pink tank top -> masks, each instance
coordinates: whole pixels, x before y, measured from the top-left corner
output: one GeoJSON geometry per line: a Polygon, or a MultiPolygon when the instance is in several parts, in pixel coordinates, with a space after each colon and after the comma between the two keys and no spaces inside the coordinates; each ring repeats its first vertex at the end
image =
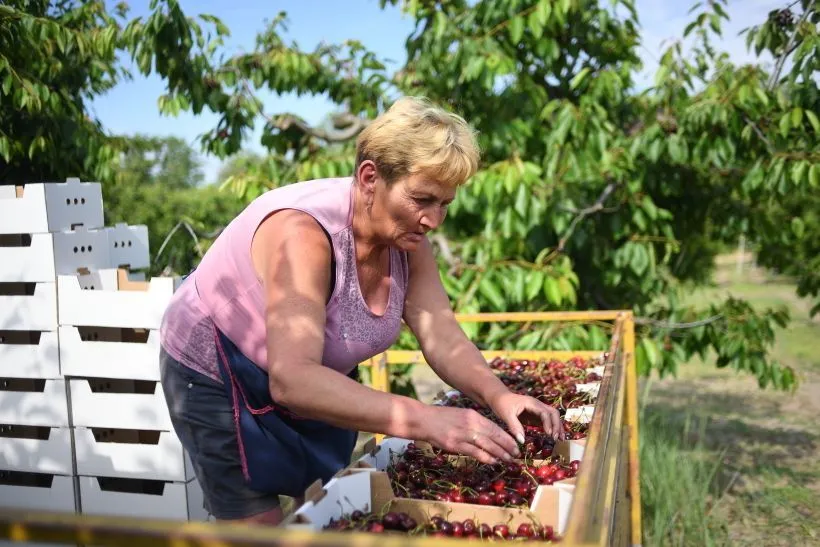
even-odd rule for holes
{"type": "Polygon", "coordinates": [[[295,209],[311,214],[330,235],[336,266],[335,284],[327,306],[322,364],[346,374],[359,363],[389,348],[397,338],[400,330],[409,273],[407,253],[390,248],[390,288],[388,304],[384,313],[378,317],[367,306],[359,288],[352,228],[353,179],[348,178],[322,179],[288,185],[267,192],[255,200],[227,226],[206,253],[198,267],[185,281],[174,295],[165,313],[161,327],[161,342],[168,354],[182,364],[221,382],[212,331],[214,325],[260,368],[267,369],[267,356],[263,285],[256,275],[251,256],[252,239],[260,223],[271,213],[283,209],[295,209]]]}

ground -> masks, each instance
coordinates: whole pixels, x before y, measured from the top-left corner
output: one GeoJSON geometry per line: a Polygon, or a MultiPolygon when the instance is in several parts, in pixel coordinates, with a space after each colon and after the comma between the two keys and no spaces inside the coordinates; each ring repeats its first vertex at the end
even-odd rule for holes
{"type": "Polygon", "coordinates": [[[788,328],[779,333],[774,355],[775,359],[794,368],[799,375],[800,384],[794,395],[759,389],[754,379],[716,368],[711,361],[690,363],[681,369],[678,378],[644,380],[644,417],[654,416],[664,425],[682,430],[683,420],[688,419],[701,423],[698,433],[689,435],[690,446],[696,445],[707,458],[722,454],[721,466],[715,479],[717,490],[711,503],[715,518],[725,525],[725,535],[719,534],[716,542],[737,545],[820,545],[820,420],[820,320],[808,318],[811,301],[797,297],[793,284],[765,273],[746,261],[739,275],[736,266],[737,256],[719,260],[715,278],[716,286],[692,295],[692,299],[701,302],[728,294],[748,299],[754,306],[763,308],[785,304],[791,311],[792,321],[788,328]]]}

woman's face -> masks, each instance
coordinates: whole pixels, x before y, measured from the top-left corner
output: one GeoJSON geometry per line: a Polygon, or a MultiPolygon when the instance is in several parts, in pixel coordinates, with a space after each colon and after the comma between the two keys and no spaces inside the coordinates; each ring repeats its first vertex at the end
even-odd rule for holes
{"type": "Polygon", "coordinates": [[[444,221],[448,206],[455,197],[456,189],[445,186],[420,174],[399,179],[389,186],[383,181],[379,181],[374,193],[374,209],[378,208],[384,221],[382,227],[382,237],[392,245],[406,251],[414,251],[423,240],[426,233],[437,228],[444,221]]]}

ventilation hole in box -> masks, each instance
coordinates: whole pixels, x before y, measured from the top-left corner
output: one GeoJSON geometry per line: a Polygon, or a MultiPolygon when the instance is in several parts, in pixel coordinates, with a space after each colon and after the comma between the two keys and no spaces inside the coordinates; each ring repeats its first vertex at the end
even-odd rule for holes
{"type": "Polygon", "coordinates": [[[85,253],[86,248],[84,247],[86,246],[82,246],[80,249],[82,253],[85,253]]]}
{"type": "Polygon", "coordinates": [[[32,243],[32,238],[31,234],[0,234],[0,247],[30,247],[32,243]]]}
{"type": "Polygon", "coordinates": [[[89,378],[87,380],[90,390],[95,393],[117,393],[140,394],[153,394],[156,382],[152,381],[140,381],[128,379],[102,378],[89,378]],[[140,384],[149,384],[151,390],[140,384]]]}
{"type": "Polygon", "coordinates": [[[132,245],[132,241],[129,240],[128,243],[128,247],[131,247],[132,245]]]}
{"type": "Polygon", "coordinates": [[[114,247],[117,248],[118,246],[118,242],[115,241],[114,243],[114,247]]]}
{"type": "Polygon", "coordinates": [[[42,440],[47,440],[49,439],[52,428],[48,427],[32,426],[9,425],[0,425],[0,437],[5,438],[20,438],[42,440]]]}
{"type": "Polygon", "coordinates": [[[81,198],[80,202],[81,204],[85,204],[85,200],[86,202],[85,198],[81,198]]]}
{"type": "Polygon", "coordinates": [[[73,252],[76,254],[78,251],[78,247],[75,246],[73,249],[73,252]]]}
{"type": "Polygon", "coordinates": [[[40,331],[8,331],[0,330],[0,343],[5,344],[28,345],[38,345],[42,334],[40,331]]]}
{"type": "Polygon", "coordinates": [[[162,431],[125,429],[108,429],[90,428],[96,442],[105,442],[125,444],[135,444],[158,445],[162,431]]]}
{"type": "Polygon", "coordinates": [[[0,484],[12,486],[36,487],[47,488],[51,487],[55,476],[51,474],[3,470],[5,471],[0,471],[0,484]]]}
{"type": "Polygon", "coordinates": [[[88,251],[90,252],[92,251],[92,247],[90,244],[88,247],[88,251]]]}
{"type": "Polygon", "coordinates": [[[125,247],[126,245],[124,241],[121,241],[120,244],[121,247],[125,247]]]}
{"type": "Polygon", "coordinates": [[[2,282],[0,285],[0,295],[11,296],[30,296],[34,295],[37,283],[31,282],[32,283],[12,282],[2,282]]]}
{"type": "Polygon", "coordinates": [[[97,477],[97,479],[100,489],[104,491],[123,492],[137,493],[161,496],[163,494],[166,483],[161,481],[142,479],[132,479],[109,477],[97,477]]]}
{"type": "Polygon", "coordinates": [[[66,198],[66,205],[70,205],[71,203],[71,202],[70,198],[66,198]]]}
{"type": "Polygon", "coordinates": [[[78,204],[78,200],[77,198],[73,198],[75,199],[73,200],[74,204],[78,204]]]}
{"type": "Polygon", "coordinates": [[[45,392],[46,379],[14,378],[5,378],[0,381],[0,390],[8,392],[45,392]]]}

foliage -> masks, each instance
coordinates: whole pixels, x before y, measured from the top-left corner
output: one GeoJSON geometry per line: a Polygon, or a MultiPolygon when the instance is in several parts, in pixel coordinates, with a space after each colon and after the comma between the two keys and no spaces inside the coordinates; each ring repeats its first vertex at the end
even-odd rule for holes
{"type": "Polygon", "coordinates": [[[110,89],[125,75],[116,57],[119,27],[116,18],[124,13],[120,8],[110,15],[102,1],[74,2],[50,2],[43,0],[10,0],[0,4],[0,104],[5,105],[0,111],[0,184],[64,180],[68,177],[80,177],[84,180],[106,180],[113,174],[110,164],[116,157],[117,141],[105,134],[99,122],[89,114],[88,105],[89,99],[110,89]]]}
{"type": "MultiPolygon", "coordinates": [[[[818,296],[818,149],[817,26],[820,13],[810,0],[790,4],[798,13],[779,9],[747,34],[756,53],[770,52],[777,61],[770,72],[759,64],[735,66],[713,44],[727,18],[724,0],[695,3],[684,38],[663,50],[653,86],[640,90],[634,78],[640,68],[639,20],[632,0],[406,0],[381,0],[382,9],[399,4],[417,23],[406,42],[407,63],[391,76],[376,55],[354,40],[305,51],[285,42],[286,16],[281,13],[258,35],[254,51],[226,57],[221,49],[229,30],[215,16],[186,17],[175,0],[151,0],[151,15],[114,27],[112,45],[131,55],[142,74],[155,72],[167,82],[167,93],[158,99],[161,112],[173,115],[182,111],[218,113],[219,123],[200,140],[204,149],[223,158],[238,152],[255,123],[264,123],[261,141],[270,155],[237,163],[222,185],[245,203],[268,188],[306,179],[351,174],[353,136],[398,95],[423,94],[465,116],[480,132],[483,167],[458,197],[442,230],[435,236],[444,284],[458,311],[591,309],[632,309],[639,315],[641,371],[672,372],[693,354],[713,349],[725,364],[755,375],[762,385],[793,388],[794,374],[769,358],[775,326],[785,324],[789,315],[781,310],[755,310],[737,299],[713,303],[705,310],[680,305],[682,292],[710,280],[714,255],[742,233],[759,248],[761,262],[798,277],[801,294],[818,296]],[[255,91],[324,94],[340,106],[323,127],[312,127],[290,113],[266,113],[255,91]]],[[[467,332],[484,347],[605,347],[606,333],[601,326],[558,325],[554,331],[487,325],[467,332]]],[[[18,5],[4,12],[22,32],[33,25],[18,5]]],[[[27,94],[12,81],[12,94],[27,94]]]]}
{"type": "Polygon", "coordinates": [[[121,222],[136,225],[143,224],[149,226],[149,247],[152,251],[152,264],[148,272],[151,275],[168,274],[185,275],[196,265],[217,232],[229,222],[245,205],[239,197],[220,191],[214,186],[199,187],[203,178],[200,159],[193,149],[181,140],[173,137],[164,138],[135,137],[127,140],[116,171],[115,183],[102,185],[106,225],[121,222]]]}

